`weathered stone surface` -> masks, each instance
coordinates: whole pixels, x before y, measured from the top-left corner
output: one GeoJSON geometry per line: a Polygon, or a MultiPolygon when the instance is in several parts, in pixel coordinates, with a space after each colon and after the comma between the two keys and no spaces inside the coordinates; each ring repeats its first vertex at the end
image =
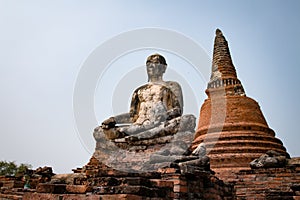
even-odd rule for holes
{"type": "Polygon", "coordinates": [[[23,187],[25,183],[24,181],[12,180],[9,180],[5,181],[1,181],[2,185],[1,187],[12,189],[10,188],[23,188],[23,187]]]}
{"type": "Polygon", "coordinates": [[[300,196],[297,192],[297,185],[300,181],[300,169],[298,169],[294,166],[293,165],[280,168],[261,168],[249,170],[242,170],[239,172],[231,172],[229,171],[220,175],[222,179],[228,181],[226,182],[234,183],[234,187],[236,192],[237,199],[247,199],[251,197],[258,199],[293,199],[293,196],[300,196]]]}
{"type": "Polygon", "coordinates": [[[47,193],[60,194],[64,194],[66,191],[66,184],[55,184],[45,183],[41,183],[37,185],[37,187],[36,191],[39,193],[47,193]]]}
{"type": "MultiPolygon", "coordinates": [[[[189,127],[187,125],[181,132],[181,130],[173,135],[163,136],[159,137],[140,140],[136,140],[132,141],[125,138],[120,139],[116,139],[115,141],[106,140],[106,139],[103,133],[102,136],[99,133],[99,139],[101,136],[101,143],[98,139],[96,146],[96,150],[93,156],[105,164],[113,168],[120,170],[133,172],[140,171],[154,171],[161,167],[168,166],[172,162],[177,159],[185,153],[189,147],[194,136],[194,131],[185,130],[189,127]],[[160,159],[156,158],[160,157],[160,159]]],[[[193,123],[195,123],[195,118],[191,114],[188,118],[187,115],[182,122],[188,119],[193,123]]]]}
{"type": "Polygon", "coordinates": [[[266,154],[261,155],[260,157],[254,160],[250,163],[250,167],[253,168],[262,168],[279,167],[284,167],[287,163],[287,161],[286,156],[283,155],[278,153],[275,151],[269,150],[271,151],[267,151],[266,154]]]}
{"type": "Polygon", "coordinates": [[[89,187],[85,185],[66,185],[66,191],[67,193],[76,194],[84,194],[88,192],[92,192],[92,187],[89,187]]]}
{"type": "Polygon", "coordinates": [[[35,174],[47,176],[51,176],[50,177],[54,175],[52,168],[50,167],[44,166],[46,167],[40,167],[36,169],[33,173],[35,174]]]}
{"type": "MultiPolygon", "coordinates": [[[[81,200],[98,200],[103,198],[99,195],[95,195],[89,194],[91,195],[73,194],[55,194],[37,193],[27,193],[23,195],[23,200],[35,200],[39,199],[44,200],[81,200]]],[[[105,198],[105,197],[102,199],[112,199],[110,198],[105,198]]],[[[117,198],[115,199],[118,199],[118,196],[116,196],[117,198]]]]}
{"type": "Polygon", "coordinates": [[[235,199],[233,188],[232,184],[227,184],[215,177],[209,172],[205,171],[202,169],[190,166],[189,167],[188,171],[192,173],[184,173],[184,174],[176,172],[174,174],[174,170],[170,170],[173,168],[166,169],[162,171],[164,179],[172,182],[174,185],[173,189],[174,195],[173,199],[231,199],[235,199]]]}
{"type": "Polygon", "coordinates": [[[288,159],[288,161],[287,165],[299,166],[298,167],[300,166],[300,157],[294,157],[290,159],[288,159]]]}
{"type": "Polygon", "coordinates": [[[296,191],[300,191],[300,183],[296,183],[291,185],[291,189],[296,192],[296,191]]]}
{"type": "Polygon", "coordinates": [[[93,156],[103,164],[121,171],[135,172],[142,171],[155,171],[159,168],[167,166],[186,152],[189,147],[194,136],[195,118],[193,115],[186,115],[182,116],[183,106],[183,100],[181,88],[178,83],[170,81],[163,81],[162,77],[166,69],[166,63],[165,58],[157,54],[148,57],[146,64],[149,82],[135,90],[131,102],[130,112],[112,117],[102,122],[102,126],[96,127],[93,134],[96,141],[96,150],[93,156]]]}
{"type": "Polygon", "coordinates": [[[71,173],[69,174],[59,174],[52,176],[50,183],[51,183],[55,184],[54,183],[58,184],[56,183],[67,184],[74,184],[74,180],[78,178],[82,178],[86,175],[82,173],[71,173]]]}
{"type": "Polygon", "coordinates": [[[101,135],[102,133],[110,140],[127,137],[127,139],[132,141],[145,139],[149,139],[166,135],[171,135],[177,132],[179,125],[179,121],[175,119],[182,115],[183,108],[182,93],[180,85],[178,83],[170,81],[163,81],[162,77],[166,70],[167,65],[164,57],[158,54],[148,56],[146,63],[149,83],[146,84],[136,89],[133,94],[131,102],[130,111],[127,113],[115,116],[103,121],[101,126],[95,129],[94,136],[97,141],[101,140],[101,135]]]}
{"type": "Polygon", "coordinates": [[[3,200],[22,200],[23,199],[22,195],[7,194],[1,194],[0,192],[0,199],[3,200]]]}

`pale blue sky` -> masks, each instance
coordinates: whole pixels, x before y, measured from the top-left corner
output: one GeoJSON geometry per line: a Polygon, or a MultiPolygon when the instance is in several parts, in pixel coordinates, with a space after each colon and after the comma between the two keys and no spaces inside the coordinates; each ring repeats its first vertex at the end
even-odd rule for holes
{"type": "MultiPolygon", "coordinates": [[[[80,141],[73,115],[73,92],[77,76],[84,62],[95,49],[104,42],[117,35],[134,29],[150,27],[173,30],[189,37],[202,46],[211,58],[215,29],[220,28],[228,40],[234,64],[237,70],[238,76],[244,86],[247,96],[254,98],[259,104],[270,127],[275,130],[277,137],[281,139],[291,156],[300,156],[298,123],[300,110],[299,101],[298,76],[300,72],[300,38],[300,1],[295,0],[279,1],[274,0],[240,1],[204,1],[154,0],[150,1],[136,0],[119,1],[29,0],[25,1],[9,0],[0,0],[0,88],[1,96],[0,105],[1,133],[0,146],[0,160],[5,160],[30,163],[35,167],[46,165],[53,166],[55,172],[68,172],[87,163],[91,155],[80,141]]],[[[143,65],[147,51],[138,55],[131,65],[128,59],[124,63],[132,66],[143,65]]],[[[193,93],[201,93],[198,98],[204,97],[204,83],[200,81],[199,86],[193,85],[193,93]]],[[[102,116],[109,117],[111,112],[94,111],[101,122],[102,116]]],[[[170,70],[176,58],[169,60],[166,54],[170,70]]],[[[104,97],[100,97],[95,95],[98,107],[104,97]]],[[[128,96],[121,100],[128,104],[128,96]]],[[[198,101],[198,107],[203,103],[204,99],[198,101]]],[[[139,79],[136,86],[140,85],[139,79]]],[[[197,116],[199,111],[195,110],[197,116]]],[[[99,87],[101,92],[101,82],[99,87]]]]}

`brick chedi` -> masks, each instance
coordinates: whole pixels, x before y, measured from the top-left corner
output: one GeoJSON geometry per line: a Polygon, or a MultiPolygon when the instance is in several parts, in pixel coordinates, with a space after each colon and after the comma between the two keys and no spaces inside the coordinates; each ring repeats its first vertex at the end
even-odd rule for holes
{"type": "Polygon", "coordinates": [[[249,164],[251,161],[270,150],[273,150],[286,156],[289,157],[288,153],[280,140],[275,137],[274,131],[270,129],[257,102],[245,95],[245,92],[240,80],[237,78],[237,74],[233,64],[227,42],[221,31],[217,28],[214,44],[214,48],[212,66],[212,73],[206,91],[208,97],[203,104],[201,108],[199,121],[195,137],[193,143],[193,149],[200,143],[205,143],[211,160],[211,168],[218,173],[229,171],[237,171],[243,169],[250,169],[249,164]]]}

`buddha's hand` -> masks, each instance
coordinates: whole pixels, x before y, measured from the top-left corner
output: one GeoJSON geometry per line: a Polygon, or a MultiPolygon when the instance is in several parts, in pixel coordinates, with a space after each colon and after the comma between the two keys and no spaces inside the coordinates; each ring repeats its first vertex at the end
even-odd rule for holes
{"type": "Polygon", "coordinates": [[[115,127],[116,123],[115,118],[113,117],[111,117],[107,119],[102,122],[102,128],[105,129],[109,129],[115,127]]]}
{"type": "Polygon", "coordinates": [[[181,116],[181,110],[179,108],[175,108],[173,109],[172,109],[168,111],[167,112],[167,120],[168,120],[181,116]]]}

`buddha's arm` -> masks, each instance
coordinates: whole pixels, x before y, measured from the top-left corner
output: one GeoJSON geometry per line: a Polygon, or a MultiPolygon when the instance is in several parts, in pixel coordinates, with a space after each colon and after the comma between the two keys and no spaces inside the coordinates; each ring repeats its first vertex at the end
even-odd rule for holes
{"type": "Polygon", "coordinates": [[[178,85],[179,86],[176,94],[172,91],[168,92],[168,95],[164,95],[167,107],[168,108],[167,113],[167,119],[172,119],[174,118],[182,115],[182,105],[183,107],[182,99],[182,95],[180,86],[178,85]]]}
{"type": "Polygon", "coordinates": [[[175,98],[174,97],[171,99],[175,100],[172,102],[172,106],[173,108],[178,106],[179,105],[181,112],[182,114],[184,104],[183,101],[183,96],[181,87],[179,83],[172,81],[167,81],[166,83],[168,87],[173,93],[174,96],[175,94],[175,98]],[[176,98],[176,100],[174,99],[176,98]]]}
{"type": "Polygon", "coordinates": [[[123,113],[125,114],[116,115],[118,116],[111,117],[107,119],[102,122],[102,128],[107,129],[115,127],[116,124],[121,124],[132,123],[131,118],[129,113],[123,113]]]}
{"type": "Polygon", "coordinates": [[[173,119],[173,118],[181,116],[182,114],[180,107],[176,107],[174,108],[173,108],[167,111],[167,119],[173,119]]]}
{"type": "Polygon", "coordinates": [[[115,121],[117,124],[132,123],[131,116],[130,118],[130,113],[124,113],[119,115],[118,115],[114,117],[115,121]]]}
{"type": "Polygon", "coordinates": [[[116,124],[125,124],[132,123],[136,120],[138,113],[138,111],[140,104],[137,93],[137,91],[136,90],[133,94],[131,102],[130,111],[129,113],[125,113],[111,117],[106,120],[105,119],[102,123],[102,127],[107,129],[110,128],[115,127],[116,124]]]}
{"type": "Polygon", "coordinates": [[[137,93],[138,93],[139,88],[133,92],[130,108],[130,109],[129,113],[120,114],[120,115],[114,117],[117,124],[132,123],[136,122],[135,121],[138,117],[140,106],[140,101],[137,93]]]}

